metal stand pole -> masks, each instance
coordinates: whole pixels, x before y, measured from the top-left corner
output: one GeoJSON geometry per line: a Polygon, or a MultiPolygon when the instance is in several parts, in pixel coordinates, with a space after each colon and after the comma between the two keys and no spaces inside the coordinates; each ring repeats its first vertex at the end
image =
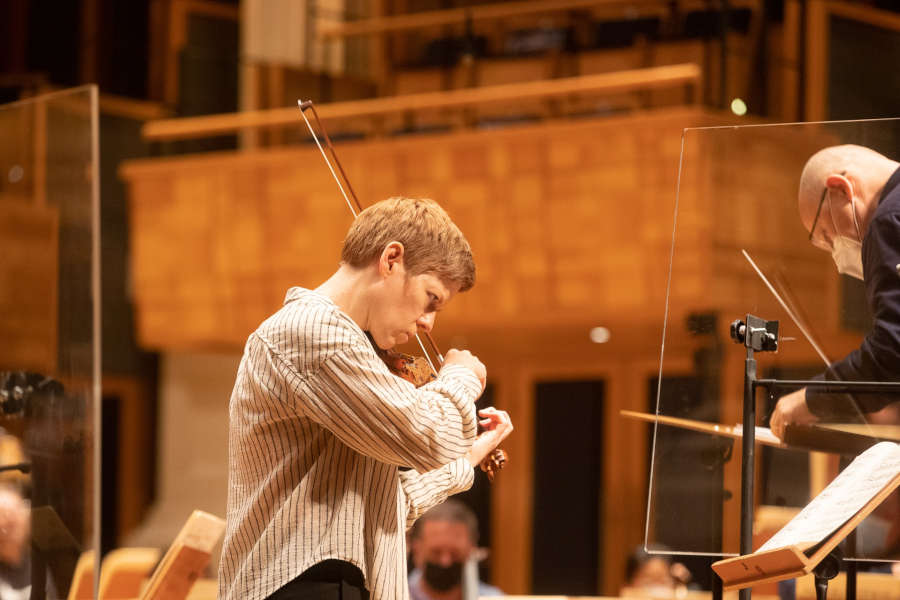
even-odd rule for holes
{"type": "MultiPolygon", "coordinates": [[[[737,343],[743,344],[746,348],[744,384],[742,440],[740,553],[744,555],[752,554],[753,515],[754,507],[755,448],[756,405],[755,394],[757,378],[757,365],[753,352],[777,351],[778,329],[778,321],[768,321],[748,314],[745,321],[736,320],[730,326],[730,337],[737,343]]],[[[748,588],[739,591],[739,600],[750,600],[752,591],[748,588]]]]}
{"type": "MultiPolygon", "coordinates": [[[[846,562],[845,600],[856,600],[857,594],[857,581],[858,563],[854,560],[850,560],[846,562]]],[[[857,532],[855,528],[847,537],[847,554],[852,558],[856,556],[857,536],[857,532]]]]}
{"type": "MultiPolygon", "coordinates": [[[[754,382],[756,378],[756,361],[753,355],[753,349],[748,347],[745,362],[743,411],[741,485],[741,516],[740,539],[740,554],[745,555],[752,553],[752,537],[755,463],[755,438],[756,406],[754,388],[754,382]]],[[[751,588],[740,589],[739,596],[740,600],[751,600],[751,588]]]]}

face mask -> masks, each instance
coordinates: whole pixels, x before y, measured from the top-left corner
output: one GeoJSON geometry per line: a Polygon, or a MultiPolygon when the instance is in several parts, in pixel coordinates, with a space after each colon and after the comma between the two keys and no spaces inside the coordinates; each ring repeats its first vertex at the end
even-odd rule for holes
{"type": "Polygon", "coordinates": [[[430,588],[439,591],[446,591],[461,584],[463,565],[461,562],[455,562],[445,567],[426,561],[423,576],[430,588]]]}
{"type": "Polygon", "coordinates": [[[844,236],[838,236],[833,240],[832,256],[837,268],[838,272],[858,279],[863,281],[863,268],[861,254],[861,243],[844,236]]]}
{"type": "MultiPolygon", "coordinates": [[[[845,236],[839,235],[834,239],[832,249],[832,257],[840,274],[844,274],[864,281],[861,253],[861,242],[862,238],[855,207],[855,202],[852,194],[850,198],[851,210],[855,227],[857,234],[857,241],[845,236]]],[[[834,224],[834,218],[832,213],[832,224],[837,228],[834,224]]]]}

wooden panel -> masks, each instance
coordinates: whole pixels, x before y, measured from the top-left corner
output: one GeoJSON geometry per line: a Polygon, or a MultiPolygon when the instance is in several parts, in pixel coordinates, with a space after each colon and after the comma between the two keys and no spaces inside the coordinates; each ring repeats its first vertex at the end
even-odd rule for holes
{"type": "MultiPolygon", "coordinates": [[[[443,92],[429,92],[363,100],[331,103],[321,106],[316,110],[323,120],[353,119],[363,117],[380,117],[410,112],[515,103],[525,100],[542,100],[582,95],[612,94],[633,91],[696,85],[700,77],[700,69],[692,63],[564,78],[492,85],[478,88],[456,89],[443,92]]],[[[207,137],[259,127],[296,126],[298,119],[297,108],[264,110],[155,121],[147,124],[142,129],[142,135],[149,140],[189,139],[207,137]]]]}
{"type": "Polygon", "coordinates": [[[823,1],[806,3],[805,78],[805,111],[803,116],[806,121],[817,121],[824,120],[827,113],[827,85],[828,39],[829,34],[828,21],[827,2],[823,1]]]}
{"type": "MultiPolygon", "coordinates": [[[[542,57],[533,58],[480,60],[475,63],[475,67],[477,75],[477,85],[484,86],[529,81],[552,79],[553,75],[552,70],[553,66],[552,61],[542,57]]],[[[465,85],[464,81],[456,85],[458,86],[465,85]]]]}
{"type": "Polygon", "coordinates": [[[415,70],[410,70],[398,71],[392,74],[393,95],[403,95],[438,91],[444,89],[445,85],[445,76],[443,72],[437,69],[419,69],[415,70]]]}
{"type": "MultiPolygon", "coordinates": [[[[662,114],[429,137],[341,145],[341,158],[364,204],[396,194],[435,197],[445,206],[470,239],[479,263],[479,282],[473,292],[461,295],[441,318],[466,331],[512,324],[557,327],[562,323],[589,322],[622,311],[659,315],[665,277],[671,229],[658,219],[658,199],[673,197],[681,127],[703,120],[698,112],[678,111],[662,114]],[[622,227],[622,223],[641,224],[636,230],[622,227]],[[533,322],[522,324],[523,313],[533,322]]],[[[123,173],[131,188],[132,260],[140,342],[147,347],[162,349],[240,349],[248,333],[279,304],[288,285],[316,285],[332,271],[350,217],[320,156],[312,149],[304,149],[143,161],[125,166],[123,173]]]]}
{"type": "Polygon", "coordinates": [[[0,269],[0,340],[0,370],[30,370],[47,373],[55,371],[57,361],[58,283],[58,215],[53,208],[27,205],[0,195],[0,269]]]}
{"type": "Polygon", "coordinates": [[[781,76],[782,102],[780,117],[784,122],[794,122],[800,119],[799,93],[800,89],[800,61],[801,53],[800,49],[803,42],[800,38],[802,9],[799,0],[789,0],[785,2],[782,47],[782,65],[780,69],[781,76]]]}
{"type": "MultiPolygon", "coordinates": [[[[626,313],[633,322],[659,319],[668,275],[672,205],[683,126],[737,122],[687,109],[632,116],[385,141],[342,144],[338,151],[364,205],[399,193],[437,198],[471,239],[478,263],[478,286],[454,302],[440,319],[466,337],[505,327],[544,329],[583,327],[626,313]]],[[[147,347],[162,349],[240,349],[248,333],[277,306],[289,285],[317,286],[332,271],[350,216],[316,150],[299,149],[142,161],[129,164],[122,170],[131,187],[133,246],[132,259],[140,341],[147,347]]],[[[760,226],[770,232],[760,243],[774,254],[790,246],[789,258],[800,274],[805,263],[817,263],[804,285],[819,286],[823,279],[817,254],[798,233],[790,201],[779,216],[743,211],[760,192],[781,193],[792,186],[808,148],[789,144],[774,147],[763,135],[745,151],[754,156],[781,152],[787,169],[741,174],[748,156],[708,144],[690,144],[678,236],[687,243],[676,255],[672,304],[683,314],[713,301],[722,310],[742,312],[747,290],[759,285],[751,271],[741,267],[739,249],[759,238],[760,226]],[[706,165],[699,157],[719,154],[722,160],[706,165]],[[745,188],[731,185],[740,177],[748,180],[745,188]],[[728,192],[730,202],[711,203],[728,192]]],[[[823,315],[817,306],[813,319],[823,315]]]]}
{"type": "MultiPolygon", "coordinates": [[[[583,74],[588,74],[608,72],[624,69],[633,69],[647,66],[646,57],[647,49],[636,46],[630,48],[577,53],[576,57],[578,73],[583,74]]],[[[664,46],[665,42],[661,42],[658,46],[664,46]]]]}
{"type": "MultiPolygon", "coordinates": [[[[674,5],[673,10],[684,12],[706,8],[707,4],[702,1],[681,0],[676,3],[665,0],[632,0],[628,2],[621,0],[524,0],[517,2],[505,2],[460,8],[417,12],[346,22],[338,26],[324,27],[317,32],[323,37],[336,37],[377,34],[414,30],[472,22],[483,22],[495,20],[506,20],[564,11],[589,10],[596,15],[621,15],[623,11],[621,5],[628,3],[627,14],[660,14],[666,12],[667,4],[674,5]]],[[[731,3],[732,8],[756,6],[756,0],[736,0],[731,3]]]]}

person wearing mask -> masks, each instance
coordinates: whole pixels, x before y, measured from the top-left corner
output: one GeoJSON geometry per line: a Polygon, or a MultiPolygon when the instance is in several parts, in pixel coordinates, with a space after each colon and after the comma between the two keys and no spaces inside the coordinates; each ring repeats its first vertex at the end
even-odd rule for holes
{"type": "Polygon", "coordinates": [[[656,545],[653,549],[654,553],[650,553],[642,546],[636,547],[628,557],[626,563],[624,587],[620,591],[620,597],[661,598],[681,598],[686,596],[688,591],[687,585],[691,578],[691,573],[684,564],[674,561],[669,549],[662,545],[656,545]]]}
{"type": "MultiPolygon", "coordinates": [[[[842,145],[825,148],[813,155],[807,162],[801,174],[798,196],[800,218],[814,246],[832,254],[838,272],[864,281],[873,325],[858,349],[828,367],[819,379],[846,381],[894,381],[900,379],[900,163],[869,148],[855,145],[842,145]]],[[[900,397],[883,395],[857,394],[853,400],[845,394],[828,394],[809,388],[803,388],[780,398],[770,419],[770,426],[774,434],[783,439],[785,424],[808,424],[821,420],[846,420],[879,410],[900,397]]]]}
{"type": "Polygon", "coordinates": [[[6,483],[0,483],[0,600],[24,600],[31,596],[30,534],[30,505],[15,485],[6,483]]]}
{"type": "Polygon", "coordinates": [[[427,511],[415,524],[411,531],[411,551],[414,568],[408,578],[411,600],[475,600],[479,597],[504,595],[499,589],[478,580],[477,562],[480,554],[477,545],[479,536],[477,519],[472,511],[460,501],[451,499],[427,511]]]}

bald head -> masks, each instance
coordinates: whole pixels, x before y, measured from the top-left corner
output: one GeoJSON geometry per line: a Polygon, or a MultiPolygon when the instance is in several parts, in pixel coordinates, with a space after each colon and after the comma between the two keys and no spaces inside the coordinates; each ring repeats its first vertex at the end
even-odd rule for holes
{"type": "Polygon", "coordinates": [[[846,194],[852,193],[864,212],[874,212],[867,210],[877,204],[883,186],[900,164],[871,149],[861,146],[849,144],[829,147],[815,153],[807,162],[801,174],[798,196],[798,206],[801,220],[805,228],[809,230],[826,187],[831,188],[839,188],[846,194]]]}

